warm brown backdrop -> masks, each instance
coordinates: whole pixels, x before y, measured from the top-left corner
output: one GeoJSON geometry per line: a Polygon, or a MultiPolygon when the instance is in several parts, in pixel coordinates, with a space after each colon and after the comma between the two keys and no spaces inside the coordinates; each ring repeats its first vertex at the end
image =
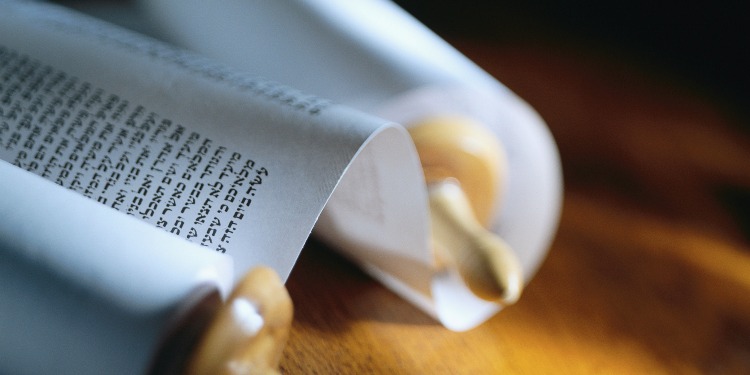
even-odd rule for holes
{"type": "Polygon", "coordinates": [[[670,67],[664,60],[650,60],[631,50],[569,38],[483,38],[463,35],[449,39],[462,51],[532,104],[548,123],[559,145],[567,184],[560,230],[546,261],[520,301],[475,330],[452,334],[315,241],[308,244],[287,285],[296,304],[295,322],[282,364],[284,374],[496,374],[750,374],[750,247],[747,234],[750,200],[750,135],[736,97],[670,67]]]}

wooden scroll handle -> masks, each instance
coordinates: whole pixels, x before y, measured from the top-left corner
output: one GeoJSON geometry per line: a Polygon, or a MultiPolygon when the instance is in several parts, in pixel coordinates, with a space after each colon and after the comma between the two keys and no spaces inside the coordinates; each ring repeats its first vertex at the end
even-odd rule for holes
{"type": "Polygon", "coordinates": [[[455,268],[471,291],[480,298],[511,305],[519,298],[524,284],[520,263],[510,247],[499,237],[488,230],[496,205],[506,168],[503,148],[494,135],[480,125],[467,118],[450,116],[429,119],[410,125],[409,130],[423,165],[430,201],[433,247],[439,264],[455,268]]]}
{"type": "Polygon", "coordinates": [[[287,291],[275,271],[264,266],[252,270],[238,283],[226,302],[222,302],[216,288],[200,287],[186,299],[184,311],[175,317],[175,321],[165,338],[149,371],[149,375],[264,375],[279,374],[278,367],[291,327],[293,312],[292,302],[287,291]]]}

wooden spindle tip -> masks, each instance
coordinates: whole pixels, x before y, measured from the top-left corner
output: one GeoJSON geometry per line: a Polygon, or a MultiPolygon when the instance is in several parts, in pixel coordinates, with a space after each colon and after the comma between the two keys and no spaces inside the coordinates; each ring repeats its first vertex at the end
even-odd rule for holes
{"type": "Polygon", "coordinates": [[[255,375],[278,374],[278,365],[291,328],[293,309],[291,299],[279,277],[271,268],[259,267],[250,271],[236,286],[229,298],[216,315],[189,364],[187,374],[194,375],[224,374],[229,375],[255,375]]]}
{"type": "Polygon", "coordinates": [[[443,180],[449,178],[457,180],[468,197],[477,220],[486,227],[490,226],[498,204],[498,200],[502,195],[501,186],[507,175],[506,159],[504,149],[496,136],[480,123],[468,117],[451,115],[429,118],[410,124],[407,128],[414,142],[421,161],[427,183],[443,180]]]}

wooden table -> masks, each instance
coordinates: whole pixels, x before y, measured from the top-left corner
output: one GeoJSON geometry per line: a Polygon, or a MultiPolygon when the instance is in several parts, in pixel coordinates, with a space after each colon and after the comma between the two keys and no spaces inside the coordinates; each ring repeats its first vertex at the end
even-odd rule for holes
{"type": "Polygon", "coordinates": [[[750,249],[747,228],[750,200],[750,137],[737,126],[741,121],[723,108],[722,103],[680,81],[584,47],[454,41],[462,51],[533,105],[548,122],[561,150],[566,184],[563,213],[559,232],[548,257],[519,302],[476,329],[463,333],[452,333],[313,240],[308,244],[287,285],[297,308],[292,333],[282,361],[282,372],[293,374],[750,374],[750,249]]]}

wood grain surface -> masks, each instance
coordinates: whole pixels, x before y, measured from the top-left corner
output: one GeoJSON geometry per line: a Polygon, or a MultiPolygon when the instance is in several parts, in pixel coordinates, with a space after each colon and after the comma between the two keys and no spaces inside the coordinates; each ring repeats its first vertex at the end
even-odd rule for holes
{"type": "Polygon", "coordinates": [[[457,47],[534,106],[547,121],[560,147],[566,186],[561,226],[547,259],[519,302],[472,331],[461,333],[450,332],[314,240],[307,245],[287,285],[296,306],[293,329],[281,365],[287,374],[750,374],[750,247],[747,228],[750,203],[750,139],[739,117],[727,110],[720,100],[683,81],[616,56],[583,47],[454,41],[457,47]]]}

